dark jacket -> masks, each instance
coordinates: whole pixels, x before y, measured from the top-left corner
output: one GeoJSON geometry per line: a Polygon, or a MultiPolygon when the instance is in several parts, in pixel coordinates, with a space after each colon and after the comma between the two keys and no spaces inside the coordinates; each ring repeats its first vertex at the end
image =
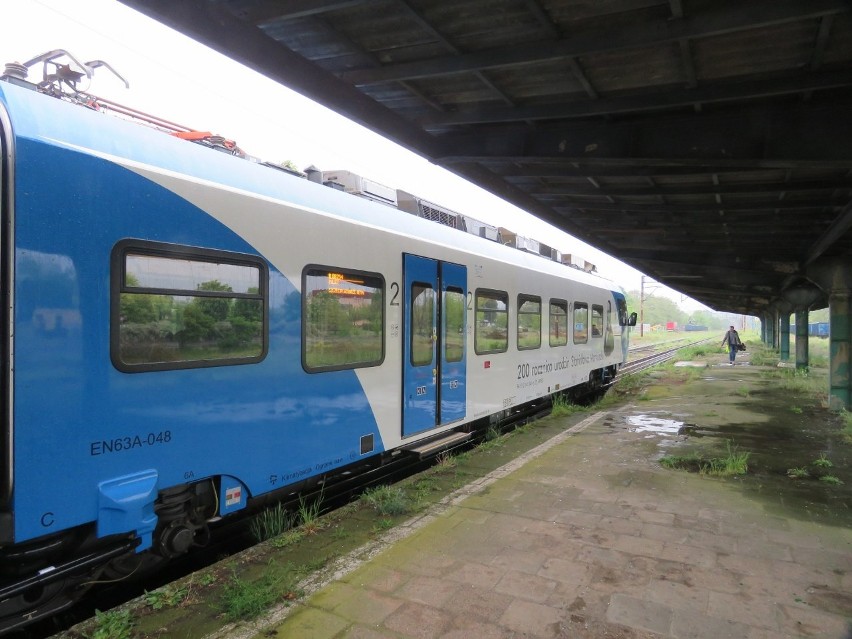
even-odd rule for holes
{"type": "Polygon", "coordinates": [[[726,333],[721,346],[724,346],[727,341],[730,347],[736,347],[742,343],[736,330],[730,328],[726,333]]]}

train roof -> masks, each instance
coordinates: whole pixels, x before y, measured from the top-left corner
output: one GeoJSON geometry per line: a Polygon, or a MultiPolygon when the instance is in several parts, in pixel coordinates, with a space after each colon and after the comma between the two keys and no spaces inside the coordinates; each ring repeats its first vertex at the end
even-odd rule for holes
{"type": "Polygon", "coordinates": [[[391,206],[357,197],[262,164],[193,144],[153,128],[54,98],[27,87],[0,82],[0,102],[6,106],[15,140],[31,140],[101,157],[106,160],[184,175],[199,182],[222,188],[231,189],[331,216],[347,219],[390,232],[419,238],[441,246],[449,245],[473,254],[496,259],[535,271],[548,273],[600,287],[616,290],[621,288],[602,276],[565,265],[538,255],[506,246],[405,212],[391,206]]]}

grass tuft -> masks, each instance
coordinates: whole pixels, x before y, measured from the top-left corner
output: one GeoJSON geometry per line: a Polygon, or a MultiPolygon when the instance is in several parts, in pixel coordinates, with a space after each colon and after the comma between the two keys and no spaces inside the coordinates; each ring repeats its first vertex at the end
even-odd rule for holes
{"type": "Polygon", "coordinates": [[[751,452],[741,452],[727,440],[726,445],[728,454],[724,457],[706,459],[698,453],[693,453],[683,456],[667,456],[660,459],[660,465],[670,469],[681,469],[702,474],[726,477],[746,474],[748,470],[748,460],[751,452]]]}
{"type": "Polygon", "coordinates": [[[275,603],[287,598],[293,598],[294,594],[292,584],[284,576],[276,573],[271,564],[258,580],[244,580],[234,574],[229,583],[224,586],[221,602],[222,610],[226,619],[232,621],[252,619],[264,613],[275,603]]]}
{"type": "Polygon", "coordinates": [[[272,538],[277,537],[293,527],[295,523],[295,515],[290,513],[279,503],[272,507],[266,509],[257,515],[251,520],[250,527],[250,531],[252,535],[257,542],[261,542],[272,538]]]}
{"type": "Polygon", "coordinates": [[[385,485],[367,489],[364,493],[361,498],[364,502],[378,512],[380,515],[389,516],[405,514],[411,511],[411,504],[409,499],[402,488],[398,486],[392,486],[385,485]]]}
{"type": "Polygon", "coordinates": [[[114,610],[103,612],[95,610],[95,626],[93,630],[82,634],[87,639],[130,639],[132,635],[132,630],[134,623],[129,610],[114,610]]]}

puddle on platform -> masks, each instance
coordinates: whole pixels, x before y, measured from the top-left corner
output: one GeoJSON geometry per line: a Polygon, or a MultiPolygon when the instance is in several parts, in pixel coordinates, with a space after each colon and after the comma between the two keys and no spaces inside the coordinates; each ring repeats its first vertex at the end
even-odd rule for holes
{"type": "Polygon", "coordinates": [[[690,406],[690,413],[681,415],[665,411],[624,416],[610,425],[616,432],[620,428],[643,434],[648,440],[655,440],[658,456],[699,454],[705,458],[724,458],[730,449],[749,453],[747,476],[720,481],[736,481],[745,494],[761,503],[766,509],[780,514],[837,526],[852,526],[852,446],[842,440],[838,418],[821,408],[815,401],[780,388],[750,387],[748,396],[727,405],[708,396],[708,403],[697,402],[690,406]],[[742,412],[743,405],[754,404],[757,395],[761,398],[752,411],[742,412]],[[787,471],[801,472],[801,479],[793,479],[787,471]],[[748,419],[749,412],[753,413],[754,421],[748,419]],[[691,415],[698,423],[689,421],[691,415]],[[826,475],[836,478],[828,481],[826,475]]]}
{"type": "Polygon", "coordinates": [[[642,414],[642,415],[627,416],[628,429],[632,432],[641,432],[665,435],[675,435],[679,434],[685,422],[657,417],[652,415],[642,414]]]}

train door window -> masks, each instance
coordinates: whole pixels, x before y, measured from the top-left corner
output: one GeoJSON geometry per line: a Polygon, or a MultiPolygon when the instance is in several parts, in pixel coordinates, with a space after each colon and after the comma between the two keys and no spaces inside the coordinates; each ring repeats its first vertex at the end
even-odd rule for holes
{"type": "Polygon", "coordinates": [[[603,307],[600,305],[592,305],[591,312],[591,337],[603,337],[603,307]]]}
{"type": "Polygon", "coordinates": [[[622,298],[617,298],[616,300],[619,325],[624,326],[628,326],[628,311],[626,301],[622,298]]]}
{"type": "Polygon", "coordinates": [[[541,297],[526,295],[518,295],[518,302],[517,331],[517,346],[519,350],[538,349],[541,344],[541,297]]]}
{"type": "Polygon", "coordinates": [[[379,274],[334,267],[310,266],[303,271],[302,282],[302,363],[307,372],[318,372],[380,365],[384,358],[384,278],[379,274]]]}
{"type": "Polygon", "coordinates": [[[575,344],[586,343],[588,340],[588,304],[581,302],[574,302],[573,307],[573,341],[575,344]]]}
{"type": "Polygon", "coordinates": [[[567,346],[568,334],[568,324],[567,320],[568,314],[568,306],[566,301],[562,300],[550,299],[549,329],[549,343],[551,347],[567,346]]]}
{"type": "Polygon", "coordinates": [[[414,282],[411,287],[411,303],[410,328],[409,332],[411,341],[411,365],[416,366],[432,365],[434,357],[434,345],[436,337],[435,330],[435,291],[431,285],[414,282]]]}
{"type": "Polygon", "coordinates": [[[501,353],[508,349],[508,296],[506,292],[482,289],[477,289],[475,296],[475,336],[474,345],[476,354],[501,353]]]}
{"type": "Polygon", "coordinates": [[[126,372],[134,372],[253,363],[262,360],[266,353],[267,295],[267,271],[265,263],[257,257],[217,251],[149,242],[128,240],[118,243],[113,252],[111,311],[111,356],[115,367],[126,372]]]}
{"type": "Polygon", "coordinates": [[[455,287],[448,287],[444,293],[443,311],[445,318],[443,341],[444,347],[444,354],[446,362],[459,362],[463,360],[464,356],[465,332],[465,296],[462,289],[455,287]]]}

